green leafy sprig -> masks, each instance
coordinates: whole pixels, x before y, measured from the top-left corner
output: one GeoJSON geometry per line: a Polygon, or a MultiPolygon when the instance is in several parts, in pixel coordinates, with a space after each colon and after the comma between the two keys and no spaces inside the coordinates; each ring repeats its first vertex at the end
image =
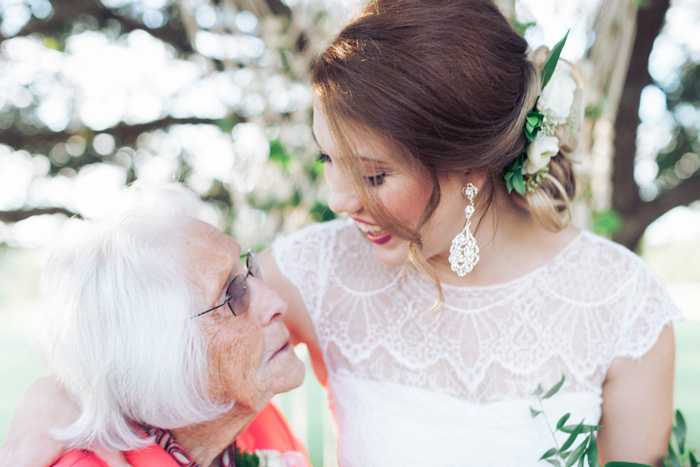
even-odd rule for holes
{"type": "MultiPolygon", "coordinates": [[[[527,159],[527,144],[526,148],[514,162],[510,166],[504,176],[507,190],[509,194],[514,190],[524,197],[526,190],[533,191],[541,181],[528,177],[527,183],[524,177],[522,170],[527,159]]],[[[542,80],[541,91],[546,85],[550,80],[553,74],[566,41],[570,30],[567,30],[565,35],[552,49],[549,53],[542,71],[542,80]]],[[[524,131],[529,144],[533,143],[544,122],[544,114],[537,111],[537,106],[538,98],[533,107],[527,114],[524,131]]]]}
{"type": "Polygon", "coordinates": [[[541,88],[543,91],[546,85],[547,85],[553,74],[559,59],[560,55],[567,40],[570,29],[568,29],[564,37],[553,47],[548,56],[546,60],[543,68],[542,75],[543,79],[541,88]]]}
{"type": "Polygon", "coordinates": [[[260,467],[260,459],[258,455],[254,453],[250,453],[240,450],[237,445],[235,447],[233,456],[234,462],[235,467],[260,467]]]}
{"type": "Polygon", "coordinates": [[[571,414],[567,413],[558,420],[553,431],[545,413],[542,401],[555,395],[561,388],[566,380],[563,374],[561,380],[548,390],[544,391],[540,384],[533,394],[539,400],[539,409],[530,408],[532,417],[543,416],[554,441],[555,446],[544,453],[540,459],[545,461],[554,466],[561,467],[568,467],[576,465],[583,467],[586,463],[590,467],[598,467],[598,454],[595,431],[602,427],[598,425],[585,425],[582,420],[579,424],[567,425],[571,414]],[[555,435],[556,431],[568,434],[566,441],[560,446],[555,435]],[[585,439],[576,447],[572,449],[579,435],[584,435],[585,439]]]}
{"type": "MultiPolygon", "coordinates": [[[[555,446],[544,453],[540,459],[558,467],[600,467],[595,432],[600,429],[601,425],[585,425],[582,420],[579,424],[566,424],[572,414],[568,413],[559,419],[553,431],[545,413],[542,401],[555,395],[564,384],[565,377],[563,374],[561,380],[545,392],[540,384],[533,395],[537,397],[539,402],[539,409],[530,408],[531,416],[535,418],[541,415],[544,419],[549,430],[553,437],[555,446]],[[568,435],[566,440],[560,447],[555,435],[557,431],[568,435]],[[584,440],[575,448],[571,449],[579,436],[585,436],[584,440]]],[[[687,431],[685,421],[680,410],[677,409],[668,454],[663,460],[664,467],[700,467],[692,449],[686,449],[686,443],[687,431]]],[[[603,467],[652,467],[646,464],[615,461],[606,463],[603,467]]]]}
{"type": "Polygon", "coordinates": [[[504,177],[509,195],[514,190],[520,194],[525,195],[525,183],[522,172],[523,167],[527,158],[526,152],[522,152],[509,168],[504,177]]]}
{"type": "Polygon", "coordinates": [[[671,441],[668,447],[668,456],[664,458],[663,463],[664,467],[698,467],[699,464],[693,449],[687,449],[686,444],[687,430],[684,418],[679,409],[675,414],[675,422],[673,428],[671,441]]]}
{"type": "Polygon", "coordinates": [[[544,113],[539,112],[535,110],[537,106],[538,97],[532,110],[529,111],[526,119],[525,130],[525,134],[529,143],[534,142],[537,134],[543,125],[544,117],[544,113]]]}

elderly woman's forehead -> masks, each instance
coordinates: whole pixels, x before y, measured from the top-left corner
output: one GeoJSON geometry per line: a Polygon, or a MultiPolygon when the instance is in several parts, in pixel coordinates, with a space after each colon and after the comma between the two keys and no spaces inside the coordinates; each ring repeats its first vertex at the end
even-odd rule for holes
{"type": "Polygon", "coordinates": [[[206,249],[210,248],[214,249],[223,248],[234,250],[239,253],[241,248],[237,241],[231,238],[215,227],[209,224],[199,220],[192,220],[183,224],[179,235],[186,248],[206,249]]]}

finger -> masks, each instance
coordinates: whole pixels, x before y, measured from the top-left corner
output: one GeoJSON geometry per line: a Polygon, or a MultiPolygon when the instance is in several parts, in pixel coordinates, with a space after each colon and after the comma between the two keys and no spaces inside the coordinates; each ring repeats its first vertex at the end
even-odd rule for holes
{"type": "Polygon", "coordinates": [[[38,432],[33,435],[24,434],[26,435],[16,438],[8,435],[6,440],[0,451],[0,466],[27,467],[37,467],[50,466],[65,452],[62,443],[57,442],[45,433],[38,432]],[[36,449],[35,446],[42,446],[41,450],[36,449]]]}

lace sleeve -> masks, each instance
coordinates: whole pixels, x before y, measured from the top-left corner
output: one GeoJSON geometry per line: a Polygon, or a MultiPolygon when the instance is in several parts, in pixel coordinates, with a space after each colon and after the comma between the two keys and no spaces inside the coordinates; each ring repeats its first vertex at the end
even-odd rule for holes
{"type": "Polygon", "coordinates": [[[308,312],[313,320],[317,318],[321,299],[326,288],[332,261],[331,255],[336,239],[336,231],[344,224],[340,221],[332,221],[323,223],[310,225],[288,236],[280,236],[272,243],[272,251],[274,259],[283,275],[298,289],[303,299],[308,312]]]}
{"type": "Polygon", "coordinates": [[[636,268],[635,277],[630,288],[627,292],[629,299],[619,337],[615,349],[615,356],[620,356],[634,358],[640,358],[650,350],[656,342],[662,329],[673,321],[684,319],[681,311],[677,308],[666,289],[654,272],[639,258],[634,257],[636,268]]]}

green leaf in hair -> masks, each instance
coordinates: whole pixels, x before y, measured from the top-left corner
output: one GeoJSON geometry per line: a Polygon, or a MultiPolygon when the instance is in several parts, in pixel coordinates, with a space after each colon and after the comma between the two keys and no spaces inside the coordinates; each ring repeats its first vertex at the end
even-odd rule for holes
{"type": "Polygon", "coordinates": [[[568,29],[564,37],[553,47],[548,56],[542,71],[542,91],[551,78],[553,74],[559,59],[562,50],[567,40],[570,29],[568,29]]]}

